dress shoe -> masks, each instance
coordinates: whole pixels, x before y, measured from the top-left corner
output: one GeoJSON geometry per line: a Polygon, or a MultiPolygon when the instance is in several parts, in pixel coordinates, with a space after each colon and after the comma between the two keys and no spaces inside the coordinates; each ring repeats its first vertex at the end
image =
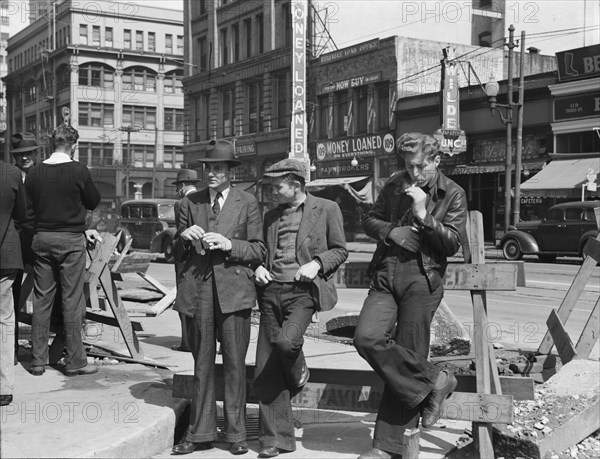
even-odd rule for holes
{"type": "Polygon", "coordinates": [[[44,374],[45,372],[45,366],[32,366],[29,371],[32,375],[36,376],[40,376],[44,374]]]}
{"type": "Polygon", "coordinates": [[[441,371],[436,380],[432,391],[425,400],[422,412],[421,424],[425,429],[433,425],[438,421],[442,414],[443,405],[448,396],[454,391],[457,385],[457,381],[453,374],[448,373],[446,370],[441,371]]]}
{"type": "Polygon", "coordinates": [[[261,448],[258,455],[259,458],[270,458],[275,457],[279,455],[279,450],[276,446],[273,446],[269,447],[261,448]]]}
{"type": "Polygon", "coordinates": [[[190,442],[186,440],[178,444],[173,446],[172,453],[179,455],[189,454],[195,451],[207,450],[213,448],[212,442],[200,442],[198,443],[190,442]]]}
{"type": "Polygon", "coordinates": [[[191,349],[182,345],[175,345],[170,348],[173,350],[183,352],[191,352],[191,349]]]}
{"type": "Polygon", "coordinates": [[[229,448],[229,452],[233,455],[237,455],[246,454],[248,451],[248,446],[245,440],[240,442],[238,442],[232,443],[231,447],[229,448]]]}
{"type": "Polygon", "coordinates": [[[0,395],[0,406],[4,406],[8,405],[12,402],[13,398],[13,396],[11,395],[0,395]]]}
{"type": "Polygon", "coordinates": [[[310,377],[310,372],[305,362],[304,362],[301,369],[301,373],[299,377],[295,387],[290,390],[291,397],[293,397],[300,393],[304,387],[307,383],[310,377]]]}
{"type": "Polygon", "coordinates": [[[87,365],[83,367],[78,369],[72,370],[65,370],[65,375],[70,376],[87,375],[97,373],[99,369],[97,365],[87,365]]]}

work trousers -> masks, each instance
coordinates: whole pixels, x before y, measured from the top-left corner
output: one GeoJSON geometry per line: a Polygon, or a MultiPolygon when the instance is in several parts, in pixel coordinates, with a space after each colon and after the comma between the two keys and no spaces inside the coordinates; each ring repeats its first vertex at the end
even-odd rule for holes
{"type": "Polygon", "coordinates": [[[15,316],[14,311],[12,286],[18,270],[9,269],[11,270],[0,270],[0,395],[12,395],[14,382],[14,368],[15,324],[15,316]]]}
{"type": "Polygon", "coordinates": [[[369,293],[360,314],[353,342],[359,353],[385,382],[384,391],[378,413],[374,436],[374,447],[392,453],[401,454],[403,447],[402,441],[404,430],[418,426],[421,403],[432,390],[437,373],[434,367],[427,359],[429,350],[431,321],[443,297],[443,288],[440,282],[436,288],[431,288],[416,255],[401,248],[394,248],[383,260],[373,276],[369,293]]]}
{"type": "MultiPolygon", "coordinates": [[[[245,416],[246,412],[246,371],[245,360],[250,338],[250,309],[229,313],[223,313],[217,297],[214,276],[199,282],[198,287],[200,302],[196,307],[194,318],[188,317],[186,321],[187,333],[190,347],[194,360],[194,392],[191,406],[190,423],[186,440],[192,442],[211,442],[217,440],[217,415],[215,379],[216,333],[217,329],[220,337],[223,365],[225,440],[232,443],[246,440],[245,416]]],[[[230,288],[237,288],[233,284],[230,288]]]]}
{"type": "Polygon", "coordinates": [[[84,281],[85,271],[85,237],[83,233],[56,232],[39,232],[34,236],[33,249],[35,253],[34,270],[34,287],[32,333],[32,366],[44,366],[48,359],[48,342],[52,309],[58,284],[60,283],[61,303],[66,351],[65,368],[72,371],[87,366],[87,357],[82,340],[82,323],[85,312],[84,281]]]}
{"type": "Polygon", "coordinates": [[[301,376],[305,361],[302,349],[304,342],[303,336],[315,311],[315,306],[311,289],[316,287],[311,283],[281,283],[273,282],[259,289],[259,306],[261,313],[256,358],[256,371],[254,385],[255,394],[259,401],[259,439],[261,448],[274,446],[291,452],[296,449],[291,403],[291,398],[301,376]]]}

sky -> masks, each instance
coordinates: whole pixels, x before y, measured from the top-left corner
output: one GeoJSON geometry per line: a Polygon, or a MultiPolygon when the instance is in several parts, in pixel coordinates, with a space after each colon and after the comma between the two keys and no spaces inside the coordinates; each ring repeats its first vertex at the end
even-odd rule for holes
{"type": "MultiPolygon", "coordinates": [[[[383,38],[394,35],[451,43],[470,44],[470,16],[472,0],[313,0],[313,4],[323,18],[327,17],[329,31],[337,47],[341,48],[374,38],[383,38]]],[[[540,49],[542,54],[552,55],[556,52],[600,43],[600,0],[507,0],[506,25],[515,24],[515,38],[520,38],[521,31],[526,31],[526,47],[533,46],[540,49]]],[[[183,10],[183,0],[116,0],[127,3],[155,4],[159,6],[183,10]]],[[[10,0],[12,4],[26,4],[26,1],[10,0]]]]}

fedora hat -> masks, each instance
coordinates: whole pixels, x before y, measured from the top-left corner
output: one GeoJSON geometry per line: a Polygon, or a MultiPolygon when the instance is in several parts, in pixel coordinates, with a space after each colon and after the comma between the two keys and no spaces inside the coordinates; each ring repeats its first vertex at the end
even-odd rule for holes
{"type": "Polygon", "coordinates": [[[22,132],[13,135],[11,139],[11,152],[12,154],[28,152],[32,152],[38,149],[39,147],[36,141],[34,134],[27,132],[22,132]]]}
{"type": "Polygon", "coordinates": [[[177,174],[177,179],[171,184],[176,185],[183,182],[192,182],[196,183],[200,181],[197,174],[196,170],[186,169],[180,169],[177,174]]]}
{"type": "Polygon", "coordinates": [[[206,151],[206,156],[197,160],[197,161],[202,163],[221,162],[227,162],[236,165],[242,164],[235,155],[235,148],[232,142],[225,140],[211,140],[206,151]]]}

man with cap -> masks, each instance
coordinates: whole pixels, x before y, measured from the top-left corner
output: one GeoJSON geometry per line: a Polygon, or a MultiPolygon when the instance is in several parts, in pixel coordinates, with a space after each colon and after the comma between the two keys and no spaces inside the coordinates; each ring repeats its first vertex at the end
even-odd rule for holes
{"type": "Polygon", "coordinates": [[[420,418],[422,427],[430,427],[440,418],[444,401],[457,385],[455,377],[446,371],[437,372],[428,359],[431,321],[443,297],[443,278],[447,264],[447,257],[455,254],[464,240],[467,215],[467,202],[464,190],[437,170],[441,160],[438,141],[433,136],[416,133],[406,133],[397,140],[397,150],[404,160],[406,171],[393,175],[387,182],[363,221],[366,234],[379,242],[367,272],[371,279],[368,296],[361,310],[354,336],[354,344],[360,354],[383,380],[385,386],[375,425],[373,448],[358,459],[385,459],[401,457],[405,446],[402,442],[404,429],[417,427],[420,418]]]}
{"type": "Polygon", "coordinates": [[[270,166],[264,173],[264,177],[272,186],[272,196],[278,206],[268,211],[264,219],[264,232],[268,250],[267,260],[255,270],[261,316],[257,346],[254,388],[259,401],[259,434],[260,448],[259,457],[275,457],[281,452],[290,452],[296,449],[290,399],[300,392],[308,380],[309,372],[302,350],[304,334],[315,311],[332,309],[338,301],[333,276],[348,255],[341,212],[337,203],[311,195],[305,189],[306,168],[302,162],[292,159],[285,159],[270,166]]]}
{"type": "MultiPolygon", "coordinates": [[[[197,191],[196,186],[200,180],[195,170],[187,169],[180,169],[177,174],[177,178],[173,183],[176,187],[177,196],[180,200],[175,203],[174,209],[175,215],[175,221],[176,229],[179,225],[179,221],[178,217],[179,213],[180,201],[183,198],[190,193],[197,191]]],[[[173,350],[185,352],[190,352],[189,344],[188,340],[185,314],[180,312],[179,315],[181,326],[181,343],[172,347],[173,350]]],[[[176,283],[180,278],[179,274],[183,266],[182,263],[175,261],[176,283]]]]}
{"type": "Polygon", "coordinates": [[[250,313],[256,302],[256,292],[253,281],[253,266],[262,263],[266,255],[266,247],[263,240],[262,223],[257,201],[254,196],[229,185],[233,167],[240,163],[235,156],[235,149],[233,143],[223,140],[212,140],[209,145],[206,156],[198,161],[204,164],[208,188],[191,193],[181,200],[179,210],[179,224],[173,245],[175,259],[183,264],[178,285],[175,309],[187,316],[188,339],[194,359],[194,393],[191,406],[190,423],[186,438],[172,449],[174,454],[187,454],[197,450],[209,449],[217,439],[215,377],[216,332],[220,335],[223,358],[225,438],[230,444],[229,452],[235,455],[248,453],[245,424],[246,382],[245,359],[250,337],[250,313]]]}

